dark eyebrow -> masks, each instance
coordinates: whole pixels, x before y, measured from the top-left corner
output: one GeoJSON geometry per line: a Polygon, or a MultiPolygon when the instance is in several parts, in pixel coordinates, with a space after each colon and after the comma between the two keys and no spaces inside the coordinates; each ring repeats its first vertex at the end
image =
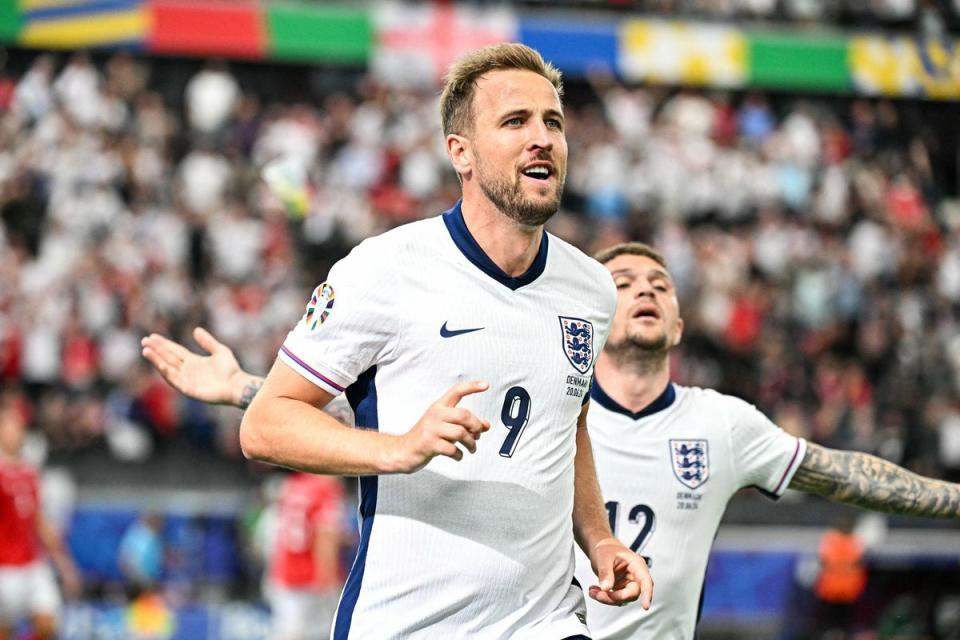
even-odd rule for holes
{"type": "MultiPolygon", "coordinates": [[[[500,120],[506,120],[516,116],[527,118],[531,116],[532,112],[530,109],[519,108],[507,112],[501,115],[500,120]]],[[[544,118],[555,118],[565,122],[565,118],[562,112],[551,108],[544,113],[544,118]]]]}
{"type": "Polygon", "coordinates": [[[654,269],[651,273],[651,277],[657,277],[665,279],[672,282],[671,276],[666,272],[662,270],[658,269],[654,269]]]}
{"type": "Polygon", "coordinates": [[[546,111],[544,115],[548,117],[556,118],[562,121],[566,121],[565,120],[564,114],[560,111],[551,108],[546,111]]]}
{"type": "MultiPolygon", "coordinates": [[[[666,271],[659,269],[653,269],[644,274],[650,278],[664,279],[672,284],[672,278],[666,271]]],[[[615,278],[619,276],[624,276],[637,277],[638,274],[631,268],[622,268],[612,271],[611,272],[611,276],[615,278]]]]}
{"type": "Polygon", "coordinates": [[[505,120],[510,119],[514,117],[529,117],[532,112],[528,109],[515,109],[505,113],[500,116],[500,120],[505,120]]]}

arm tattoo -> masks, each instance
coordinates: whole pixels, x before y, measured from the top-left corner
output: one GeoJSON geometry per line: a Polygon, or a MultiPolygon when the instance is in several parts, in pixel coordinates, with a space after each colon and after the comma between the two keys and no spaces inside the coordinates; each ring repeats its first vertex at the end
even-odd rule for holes
{"type": "Polygon", "coordinates": [[[843,502],[878,511],[915,516],[942,518],[960,518],[960,485],[922,477],[885,460],[861,452],[839,451],[808,443],[807,453],[788,487],[796,490],[818,494],[839,502],[843,502]]]}
{"type": "Polygon", "coordinates": [[[254,377],[244,386],[239,403],[239,407],[242,409],[248,408],[254,397],[263,385],[264,383],[264,378],[260,378],[254,377]]]}

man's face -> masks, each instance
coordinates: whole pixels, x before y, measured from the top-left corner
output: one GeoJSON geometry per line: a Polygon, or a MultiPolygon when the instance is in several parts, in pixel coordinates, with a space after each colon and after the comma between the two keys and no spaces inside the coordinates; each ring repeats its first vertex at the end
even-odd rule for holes
{"type": "Polygon", "coordinates": [[[549,80],[535,73],[524,70],[496,70],[479,77],[473,100],[473,120],[471,129],[464,135],[470,139],[473,152],[472,169],[485,196],[504,214],[522,224],[532,226],[541,225],[558,210],[566,173],[567,149],[562,108],[557,92],[549,80]]]}
{"type": "Polygon", "coordinates": [[[683,322],[679,315],[679,306],[672,280],[666,269],[654,260],[645,256],[622,254],[607,262],[606,266],[613,276],[618,295],[617,304],[606,348],[614,353],[635,350],[650,354],[664,354],[679,343],[682,335],[683,322]]]}
{"type": "Polygon", "coordinates": [[[14,457],[19,454],[23,446],[26,435],[25,426],[19,418],[11,409],[0,407],[0,453],[14,457]]]}

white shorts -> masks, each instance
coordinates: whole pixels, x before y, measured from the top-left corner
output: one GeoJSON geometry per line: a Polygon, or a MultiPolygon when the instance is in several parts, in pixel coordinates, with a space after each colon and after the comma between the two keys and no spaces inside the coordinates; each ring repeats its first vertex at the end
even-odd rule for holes
{"type": "Polygon", "coordinates": [[[339,594],[335,591],[320,593],[313,591],[293,589],[271,582],[268,587],[266,596],[271,609],[272,638],[276,640],[327,640],[330,636],[331,625],[337,604],[339,594]]]}
{"type": "Polygon", "coordinates": [[[0,624],[11,626],[20,620],[39,614],[59,617],[62,607],[62,601],[53,571],[46,562],[38,560],[30,564],[16,567],[0,566],[0,624]]]}

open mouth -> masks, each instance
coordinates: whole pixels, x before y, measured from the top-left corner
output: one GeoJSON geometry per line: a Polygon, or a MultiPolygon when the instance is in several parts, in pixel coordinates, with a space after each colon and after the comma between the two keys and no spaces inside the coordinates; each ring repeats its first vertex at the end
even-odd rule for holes
{"type": "Polygon", "coordinates": [[[547,181],[553,174],[552,168],[546,164],[538,164],[536,165],[531,165],[521,171],[524,176],[541,181],[547,181]]]}
{"type": "Polygon", "coordinates": [[[646,318],[659,319],[660,315],[659,311],[654,307],[643,306],[639,308],[631,314],[631,318],[646,318]]]}

